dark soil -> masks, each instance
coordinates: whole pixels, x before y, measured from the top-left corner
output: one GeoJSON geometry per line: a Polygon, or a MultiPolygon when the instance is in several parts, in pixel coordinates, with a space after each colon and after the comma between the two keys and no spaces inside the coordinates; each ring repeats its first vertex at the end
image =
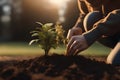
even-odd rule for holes
{"type": "Polygon", "coordinates": [[[0,65],[0,80],[120,80],[120,66],[115,66],[104,63],[106,62],[101,61],[97,61],[93,59],[82,57],[84,56],[69,56],[57,55],[54,55],[50,56],[45,56],[37,57],[33,59],[26,60],[20,61],[5,62],[1,62],[0,65]]]}

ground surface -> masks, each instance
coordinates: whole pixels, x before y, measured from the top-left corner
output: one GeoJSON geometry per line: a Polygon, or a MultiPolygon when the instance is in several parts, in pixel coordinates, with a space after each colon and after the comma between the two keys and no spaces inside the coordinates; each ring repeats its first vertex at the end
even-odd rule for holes
{"type": "Polygon", "coordinates": [[[20,61],[15,59],[11,61],[9,61],[8,57],[6,61],[1,61],[0,64],[0,80],[120,80],[120,66],[117,66],[109,65],[104,62],[104,58],[99,58],[98,61],[97,61],[93,59],[87,58],[80,56],[69,56],[58,55],[54,55],[50,56],[34,57],[31,59],[28,58],[25,60],[20,61]]]}

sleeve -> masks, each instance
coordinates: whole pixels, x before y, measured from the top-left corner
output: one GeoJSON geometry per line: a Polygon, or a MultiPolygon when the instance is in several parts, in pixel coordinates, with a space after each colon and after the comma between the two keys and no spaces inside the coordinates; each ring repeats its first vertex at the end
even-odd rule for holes
{"type": "Polygon", "coordinates": [[[103,19],[102,19],[96,23],[94,24],[94,28],[91,30],[83,34],[84,35],[87,42],[89,46],[93,43],[98,39],[104,35],[107,36],[111,36],[116,34],[120,34],[120,9],[116,9],[118,10],[115,10],[111,12],[103,19]]]}

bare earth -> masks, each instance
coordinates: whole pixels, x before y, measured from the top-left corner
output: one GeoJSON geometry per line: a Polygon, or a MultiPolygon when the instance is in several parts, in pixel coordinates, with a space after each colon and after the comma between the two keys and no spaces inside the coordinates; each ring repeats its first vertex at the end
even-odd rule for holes
{"type": "Polygon", "coordinates": [[[43,56],[39,57],[33,56],[1,56],[0,59],[0,80],[120,80],[120,67],[119,65],[115,66],[111,65],[105,63],[105,57],[94,57],[88,58],[90,57],[76,56],[71,56],[57,55],[55,54],[51,56],[43,56]]]}

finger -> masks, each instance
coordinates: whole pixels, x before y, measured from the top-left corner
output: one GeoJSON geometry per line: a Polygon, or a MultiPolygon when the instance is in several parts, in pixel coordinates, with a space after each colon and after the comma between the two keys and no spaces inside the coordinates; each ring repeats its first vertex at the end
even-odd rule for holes
{"type": "Polygon", "coordinates": [[[76,55],[85,49],[81,46],[76,50],[77,51],[73,54],[76,55]]]}
{"type": "Polygon", "coordinates": [[[77,49],[74,54],[74,56],[77,55],[79,55],[77,54],[81,51],[78,49],[77,49]]]}
{"type": "Polygon", "coordinates": [[[74,54],[79,47],[79,45],[75,40],[74,42],[71,46],[69,51],[69,55],[74,55],[74,54]]]}
{"type": "Polygon", "coordinates": [[[70,48],[74,40],[70,40],[70,41],[67,46],[66,52],[67,56],[68,54],[69,56],[70,48]]]}
{"type": "Polygon", "coordinates": [[[78,55],[80,51],[81,53],[81,50],[79,49],[77,49],[75,53],[74,54],[74,55],[78,55]]]}
{"type": "Polygon", "coordinates": [[[73,35],[73,31],[71,29],[68,31],[67,38],[69,41],[70,39],[73,35]]]}
{"type": "Polygon", "coordinates": [[[69,42],[67,46],[67,47],[66,51],[67,49],[66,54],[70,54],[69,53],[70,48],[74,41],[73,37],[69,42]]]}

